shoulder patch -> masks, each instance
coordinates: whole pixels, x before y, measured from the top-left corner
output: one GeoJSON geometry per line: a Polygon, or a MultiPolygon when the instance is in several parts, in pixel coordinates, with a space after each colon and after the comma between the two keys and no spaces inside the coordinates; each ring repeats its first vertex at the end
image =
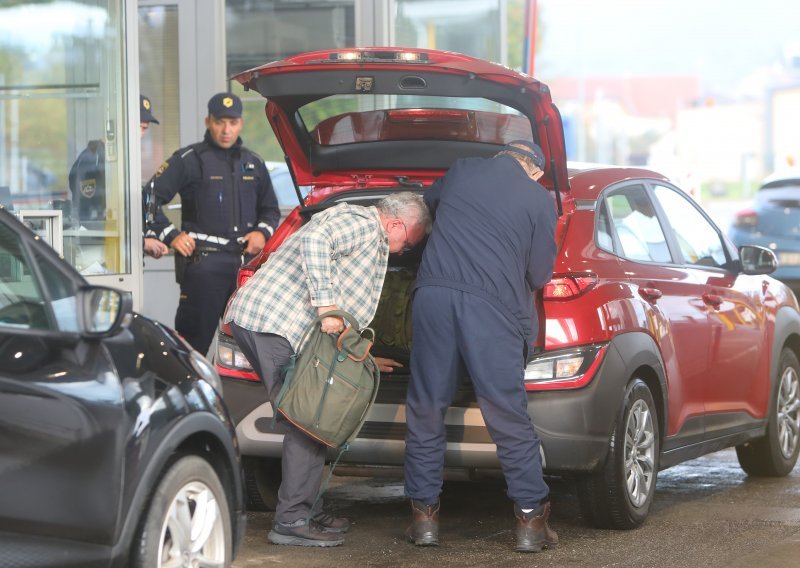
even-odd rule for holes
{"type": "Polygon", "coordinates": [[[154,177],[157,178],[168,168],[169,164],[168,162],[164,162],[158,169],[156,172],[154,177]]]}

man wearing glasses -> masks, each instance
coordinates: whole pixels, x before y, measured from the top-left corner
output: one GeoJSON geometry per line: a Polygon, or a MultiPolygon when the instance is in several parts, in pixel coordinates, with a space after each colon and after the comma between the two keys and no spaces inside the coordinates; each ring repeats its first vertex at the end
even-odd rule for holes
{"type": "Polygon", "coordinates": [[[405,536],[417,546],[438,545],[438,515],[446,443],[444,416],[465,374],[471,377],[479,407],[496,447],[516,516],[516,551],[533,552],[557,545],[558,539],[547,523],[550,512],[549,491],[543,479],[539,442],[527,411],[527,397],[523,384],[524,360],[537,334],[538,321],[532,293],[550,280],[555,260],[555,207],[549,192],[538,183],[546,163],[541,148],[528,140],[513,141],[491,159],[473,158],[459,160],[425,192],[425,200],[436,218],[417,276],[412,307],[411,377],[406,406],[405,494],[411,499],[412,523],[405,536]]]}
{"type": "MultiPolygon", "coordinates": [[[[230,301],[224,320],[231,323],[231,330],[243,353],[263,382],[273,406],[281,387],[279,372],[298,348],[305,330],[317,316],[331,310],[342,309],[352,314],[361,325],[368,325],[375,315],[384,281],[390,252],[399,254],[420,242],[430,229],[430,214],[422,198],[414,193],[402,192],[387,196],[374,206],[367,207],[343,203],[318,213],[271,254],[266,262],[235,294],[230,301]]],[[[341,545],[349,525],[348,519],[334,517],[322,510],[322,500],[318,499],[327,447],[280,417],[278,424],[285,434],[282,449],[282,478],[273,526],[267,538],[274,544],[324,547],[341,545]]],[[[344,321],[338,317],[328,317],[321,320],[321,331],[333,334],[344,331],[344,321]]]]}

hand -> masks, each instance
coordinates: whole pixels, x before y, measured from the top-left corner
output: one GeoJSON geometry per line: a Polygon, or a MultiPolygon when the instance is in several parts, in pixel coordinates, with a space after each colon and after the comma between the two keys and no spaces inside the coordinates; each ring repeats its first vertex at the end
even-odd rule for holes
{"type": "Polygon", "coordinates": [[[157,239],[152,237],[148,237],[144,239],[144,250],[145,254],[157,259],[164,255],[168,253],[169,249],[164,243],[157,239]]]}
{"type": "MultiPolygon", "coordinates": [[[[322,319],[320,324],[322,332],[330,334],[341,333],[345,328],[344,320],[340,317],[327,317],[322,319]]],[[[318,315],[334,310],[340,309],[335,305],[323,306],[317,308],[318,315]]]]}
{"type": "Polygon", "coordinates": [[[387,358],[379,357],[373,357],[381,373],[392,373],[395,367],[400,369],[404,365],[395,360],[387,358]]]}
{"type": "Polygon", "coordinates": [[[246,247],[243,252],[248,255],[255,255],[260,253],[263,249],[266,243],[266,239],[264,235],[261,231],[252,231],[243,237],[243,242],[246,243],[246,247]]]}
{"type": "Polygon", "coordinates": [[[187,234],[182,232],[171,241],[170,246],[172,248],[179,254],[188,257],[192,255],[195,249],[196,244],[194,239],[187,234]]]}

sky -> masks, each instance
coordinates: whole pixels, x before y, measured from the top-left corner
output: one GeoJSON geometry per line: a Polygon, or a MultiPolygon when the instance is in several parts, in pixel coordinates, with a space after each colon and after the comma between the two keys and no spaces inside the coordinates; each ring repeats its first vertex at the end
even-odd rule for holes
{"type": "Polygon", "coordinates": [[[541,81],[564,76],[687,74],[700,76],[702,88],[710,95],[736,91],[747,76],[781,61],[784,46],[793,43],[800,57],[800,1],[796,0],[594,0],[538,0],[542,43],[537,55],[535,74],[541,81]]]}

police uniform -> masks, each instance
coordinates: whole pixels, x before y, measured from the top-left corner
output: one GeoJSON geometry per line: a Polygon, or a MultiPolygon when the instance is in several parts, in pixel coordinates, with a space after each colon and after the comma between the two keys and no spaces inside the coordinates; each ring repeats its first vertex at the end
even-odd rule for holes
{"type": "Polygon", "coordinates": [[[532,291],[542,287],[551,277],[555,256],[554,228],[556,216],[552,198],[543,187],[531,179],[513,156],[500,155],[490,159],[471,158],[459,160],[425,192],[424,199],[436,216],[418,273],[412,305],[413,342],[411,356],[411,375],[406,408],[407,428],[405,470],[405,490],[408,497],[427,506],[437,504],[441,490],[446,438],[443,418],[464,376],[469,375],[482,414],[497,451],[507,483],[509,497],[522,508],[535,508],[549,495],[543,479],[538,439],[527,411],[527,397],[523,383],[525,353],[537,335],[538,322],[532,291]]]}
{"type": "Polygon", "coordinates": [[[80,153],[71,168],[68,177],[69,185],[72,196],[73,213],[80,221],[91,220],[103,220],[106,216],[105,171],[105,146],[102,140],[93,140],[88,143],[86,148],[80,153]]]}
{"type": "MultiPolygon", "coordinates": [[[[186,262],[181,281],[180,299],[174,327],[193,347],[203,354],[207,352],[227,301],[235,289],[237,271],[241,264],[241,245],[238,239],[255,230],[260,231],[268,241],[281,218],[278,204],[267,169],[262,158],[242,145],[241,137],[231,148],[223,149],[216,144],[207,130],[203,141],[178,150],[159,169],[151,181],[155,202],[160,206],[172,200],[176,193],[180,193],[182,205],[181,232],[171,224],[159,208],[145,235],[157,237],[168,245],[182,232],[186,232],[196,243],[194,254],[189,259],[176,254],[176,267],[186,262]]],[[[241,100],[227,93],[227,98],[216,94],[209,103],[209,115],[220,116],[231,111],[241,117],[241,100]]]]}

